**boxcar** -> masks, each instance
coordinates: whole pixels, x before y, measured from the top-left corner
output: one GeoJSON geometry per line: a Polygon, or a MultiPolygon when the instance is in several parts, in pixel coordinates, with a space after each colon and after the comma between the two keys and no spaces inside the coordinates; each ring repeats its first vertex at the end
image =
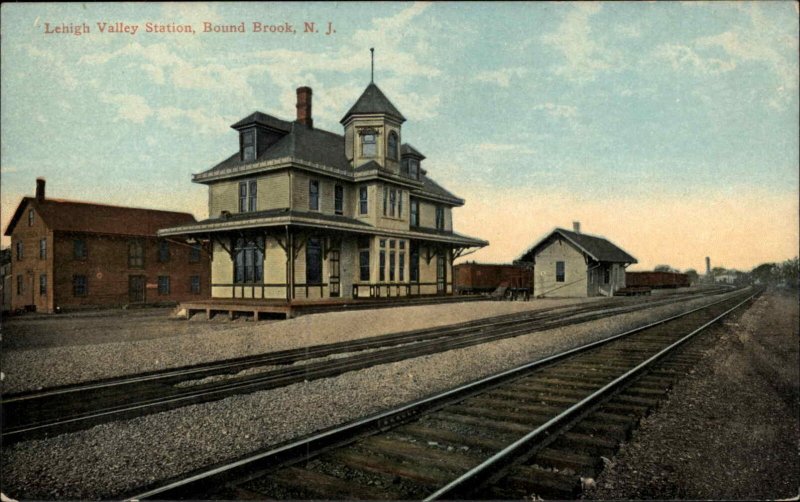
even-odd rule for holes
{"type": "Polygon", "coordinates": [[[654,272],[626,272],[626,287],[635,287],[646,286],[655,289],[671,288],[686,287],[690,286],[689,276],[685,274],[669,272],[654,272]]]}
{"type": "Polygon", "coordinates": [[[511,296],[517,297],[522,296],[529,297],[532,292],[533,271],[529,266],[509,264],[484,264],[473,262],[468,262],[454,266],[455,285],[457,294],[467,294],[490,293],[494,292],[501,288],[511,296]]]}

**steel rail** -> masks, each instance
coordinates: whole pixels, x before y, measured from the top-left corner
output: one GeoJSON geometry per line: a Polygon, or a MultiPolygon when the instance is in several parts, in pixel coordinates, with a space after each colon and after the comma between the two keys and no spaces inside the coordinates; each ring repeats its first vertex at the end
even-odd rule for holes
{"type": "MultiPolygon", "coordinates": [[[[462,339],[438,338],[420,342],[409,347],[403,345],[373,353],[337,360],[332,363],[327,361],[278,370],[240,380],[208,384],[211,388],[188,389],[171,396],[158,397],[112,406],[96,411],[83,412],[70,417],[47,420],[4,428],[2,435],[4,440],[15,441],[24,434],[67,426],[81,422],[98,421],[116,415],[123,418],[145,409],[176,407],[182,403],[189,404],[211,400],[233,394],[272,388],[297,382],[300,378],[307,380],[329,377],[375,365],[388,363],[429,354],[437,351],[461,348],[529,333],[534,327],[529,325],[518,328],[506,328],[489,334],[481,332],[462,335],[462,339]]],[[[539,329],[549,329],[578,322],[585,322],[606,316],[644,308],[638,305],[618,307],[597,312],[590,311],[588,317],[574,321],[567,318],[544,320],[543,324],[535,327],[539,329]]],[[[728,299],[727,298],[710,304],[707,307],[728,299]]]]}
{"type": "MultiPolygon", "coordinates": [[[[361,434],[389,424],[405,420],[464,398],[529,372],[552,364],[575,355],[580,354],[629,336],[709,308],[734,298],[728,297],[723,299],[631,329],[621,333],[555,354],[534,361],[401,406],[322,431],[311,436],[282,445],[270,450],[211,468],[148,490],[128,498],[130,500],[140,500],[158,496],[162,498],[178,498],[195,484],[212,486],[219,483],[217,477],[230,476],[236,469],[248,467],[252,469],[257,469],[303,455],[308,452],[350,442],[361,434]]],[[[736,308],[752,298],[755,294],[738,304],[736,308]]]]}
{"type": "Polygon", "coordinates": [[[513,462],[519,455],[522,450],[529,451],[534,443],[545,436],[552,435],[555,430],[595,405],[661,359],[709,327],[754,298],[758,291],[734,306],[668,346],[573,405],[478,465],[424,499],[426,501],[445,499],[455,499],[480,485],[493,475],[513,462]]]}

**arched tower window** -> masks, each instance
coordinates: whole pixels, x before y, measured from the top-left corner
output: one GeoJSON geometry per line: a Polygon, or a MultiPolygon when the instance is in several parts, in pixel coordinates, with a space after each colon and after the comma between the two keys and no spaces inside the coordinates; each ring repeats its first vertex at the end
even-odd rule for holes
{"type": "Polygon", "coordinates": [[[398,139],[397,135],[394,131],[389,134],[388,141],[388,158],[394,160],[398,160],[398,139]]]}

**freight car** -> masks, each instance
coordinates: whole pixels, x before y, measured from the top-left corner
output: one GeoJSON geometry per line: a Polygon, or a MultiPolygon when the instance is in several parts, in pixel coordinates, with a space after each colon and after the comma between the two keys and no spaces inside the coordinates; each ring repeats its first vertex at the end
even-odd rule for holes
{"type": "Polygon", "coordinates": [[[473,262],[467,262],[454,266],[455,287],[457,294],[494,294],[512,299],[520,298],[529,299],[532,293],[533,275],[533,270],[531,266],[511,264],[484,264],[473,262]]]}
{"type": "Polygon", "coordinates": [[[689,276],[685,274],[669,272],[626,272],[626,277],[625,279],[627,288],[642,287],[649,287],[653,289],[688,287],[690,286],[689,276]]]}

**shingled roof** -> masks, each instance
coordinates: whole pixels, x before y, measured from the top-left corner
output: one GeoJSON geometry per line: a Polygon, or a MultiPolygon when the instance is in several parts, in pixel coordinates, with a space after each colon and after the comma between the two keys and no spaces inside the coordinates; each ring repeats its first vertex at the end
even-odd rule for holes
{"type": "Polygon", "coordinates": [[[52,231],[89,233],[134,236],[149,236],[154,237],[159,229],[189,224],[196,221],[193,215],[186,213],[140,208],[116,206],[58,199],[45,199],[39,202],[33,197],[24,197],[18,206],[4,234],[10,236],[29,203],[52,231]]]}
{"type": "Polygon", "coordinates": [[[370,114],[381,113],[392,117],[402,122],[406,120],[400,112],[374,83],[370,83],[356,102],[339,122],[344,123],[351,115],[358,114],[370,114]]]}
{"type": "Polygon", "coordinates": [[[285,132],[289,132],[291,128],[292,123],[259,111],[255,111],[255,112],[232,125],[230,127],[237,130],[248,125],[255,124],[263,125],[267,127],[285,132]]]}
{"type": "Polygon", "coordinates": [[[550,242],[552,238],[559,235],[571,243],[588,256],[598,262],[627,263],[638,263],[635,258],[603,237],[596,236],[570,231],[561,228],[557,228],[533,246],[520,257],[517,261],[522,261],[531,262],[539,249],[550,242]]]}

